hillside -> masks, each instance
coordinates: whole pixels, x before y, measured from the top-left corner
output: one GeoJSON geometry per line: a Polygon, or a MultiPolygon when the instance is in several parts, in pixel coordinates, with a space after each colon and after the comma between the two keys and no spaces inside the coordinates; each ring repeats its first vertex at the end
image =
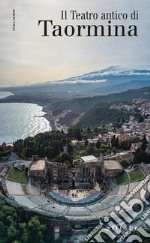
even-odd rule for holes
{"type": "Polygon", "coordinates": [[[134,99],[140,99],[138,98],[150,100],[150,86],[140,89],[136,89],[127,91],[120,93],[116,93],[108,95],[99,96],[91,97],[75,98],[77,99],[67,98],[43,97],[36,95],[18,95],[10,96],[4,99],[1,99],[0,102],[9,102],[32,103],[36,103],[43,106],[44,110],[47,114],[46,118],[52,123],[55,119],[55,118],[59,116],[59,122],[60,124],[69,126],[77,123],[82,126],[85,125],[89,125],[89,127],[92,123],[94,127],[97,123],[97,121],[102,122],[108,122],[112,120],[117,121],[117,118],[123,116],[125,119],[127,114],[122,114],[121,112],[115,111],[114,112],[107,110],[100,108],[100,105],[105,103],[106,104],[116,102],[124,101],[126,102],[131,101],[134,99]],[[52,115],[55,117],[50,116],[52,111],[52,115]]]}
{"type": "Polygon", "coordinates": [[[120,110],[110,109],[110,105],[108,104],[99,104],[93,107],[93,108],[83,115],[77,124],[78,125],[81,127],[96,127],[100,125],[111,123],[119,123],[123,120],[125,120],[129,118],[130,113],[120,110]]]}
{"type": "Polygon", "coordinates": [[[125,112],[127,111],[118,110],[114,110],[116,109],[110,110],[109,108],[111,103],[125,102],[125,104],[133,100],[134,99],[143,99],[150,100],[150,86],[145,88],[132,90],[120,93],[103,96],[91,97],[69,100],[61,102],[55,102],[48,106],[46,110],[52,111],[53,115],[59,117],[59,122],[60,124],[69,126],[72,125],[78,125],[81,127],[85,127],[89,126],[93,127],[102,124],[113,122],[118,123],[121,119],[125,120],[129,117],[130,113],[125,112]]]}
{"type": "Polygon", "coordinates": [[[96,105],[100,103],[110,103],[118,101],[130,101],[134,99],[140,99],[138,98],[145,99],[150,99],[150,86],[148,87],[147,87],[140,89],[129,90],[121,93],[116,93],[108,95],[102,96],[89,97],[73,99],[55,102],[54,102],[48,106],[48,109],[53,111],[54,116],[55,115],[57,115],[60,113],[64,110],[70,110],[75,113],[84,113],[86,112],[96,105]]]}

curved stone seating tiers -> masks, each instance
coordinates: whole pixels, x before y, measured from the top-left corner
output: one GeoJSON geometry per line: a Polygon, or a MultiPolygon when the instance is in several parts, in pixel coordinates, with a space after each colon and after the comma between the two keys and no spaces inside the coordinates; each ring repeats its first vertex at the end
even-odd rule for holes
{"type": "Polygon", "coordinates": [[[128,192],[129,185],[124,185],[117,188],[116,193],[117,194],[111,193],[106,197],[104,198],[95,197],[99,194],[94,194],[85,199],[85,205],[83,199],[83,205],[76,205],[78,204],[70,205],[66,203],[64,198],[63,204],[57,197],[57,201],[54,197],[55,193],[52,198],[49,194],[49,198],[42,193],[37,195],[37,190],[33,187],[26,191],[30,193],[29,195],[25,195],[21,184],[13,182],[6,180],[6,184],[8,193],[11,199],[13,197],[14,201],[20,206],[24,208],[28,208],[30,210],[40,214],[46,215],[50,217],[61,218],[74,221],[81,221],[86,220],[84,221],[98,220],[99,218],[109,214],[114,208],[114,206],[118,204],[128,192]],[[33,190],[33,196],[31,193],[33,190]],[[89,198],[89,203],[87,203],[89,198]],[[94,200],[96,201],[91,201],[94,200]]]}
{"type": "Polygon", "coordinates": [[[30,196],[32,195],[28,196],[29,201],[30,200],[38,206],[40,205],[41,206],[52,203],[54,202],[49,200],[44,196],[43,195],[37,196],[30,196]]]}
{"type": "Polygon", "coordinates": [[[24,207],[26,207],[30,209],[35,208],[38,206],[33,202],[26,196],[20,196],[16,195],[18,196],[14,195],[13,197],[16,202],[20,205],[24,207]]]}
{"type": "Polygon", "coordinates": [[[27,185],[26,188],[27,193],[30,195],[40,195],[40,193],[39,189],[35,188],[37,187],[27,185]]]}
{"type": "Polygon", "coordinates": [[[102,196],[100,192],[98,192],[90,193],[92,194],[84,198],[80,199],[77,201],[72,201],[71,199],[67,198],[66,197],[59,194],[60,193],[51,192],[47,195],[51,198],[55,200],[59,203],[61,203],[71,205],[82,205],[87,203],[91,203],[97,200],[102,196]]]}
{"type": "Polygon", "coordinates": [[[8,193],[8,194],[13,195],[24,195],[24,190],[23,192],[22,185],[20,183],[16,183],[8,180],[6,180],[6,185],[8,193]]]}
{"type": "Polygon", "coordinates": [[[67,212],[68,217],[69,216],[73,216],[77,217],[80,216],[78,217],[85,216],[90,216],[91,213],[90,213],[86,207],[78,207],[77,211],[74,207],[70,207],[67,212]]]}

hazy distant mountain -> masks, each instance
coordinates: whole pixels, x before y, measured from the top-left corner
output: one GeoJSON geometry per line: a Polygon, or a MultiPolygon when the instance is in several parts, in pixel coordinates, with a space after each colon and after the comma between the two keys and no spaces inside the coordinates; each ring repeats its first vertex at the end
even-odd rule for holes
{"type": "MultiPolygon", "coordinates": [[[[132,80],[132,77],[143,76],[145,77],[150,76],[150,70],[141,70],[129,69],[118,66],[113,66],[97,71],[88,73],[86,74],[59,81],[55,81],[58,83],[58,82],[60,83],[64,82],[62,83],[79,83],[94,81],[100,82],[98,83],[108,82],[109,80],[108,78],[121,76],[122,77],[130,77],[132,80]]],[[[117,79],[116,81],[118,82],[117,79]]]]}
{"type": "Polygon", "coordinates": [[[61,124],[69,125],[78,123],[77,124],[82,127],[91,126],[91,127],[96,126],[101,122],[108,123],[106,122],[117,121],[119,117],[125,119],[130,115],[120,110],[115,111],[113,110],[109,110],[108,107],[109,107],[111,103],[118,102],[129,102],[133,100],[134,99],[143,99],[150,100],[150,86],[140,89],[136,89],[127,91],[120,93],[111,94],[103,96],[87,97],[79,98],[70,100],[53,102],[48,108],[53,111],[53,115],[57,115],[65,110],[68,110],[69,112],[65,118],[61,119],[61,124]]]}
{"type": "MultiPolygon", "coordinates": [[[[134,82],[137,83],[137,81],[130,81],[130,86],[132,83],[132,89],[122,92],[118,92],[114,93],[116,87],[112,90],[111,94],[103,95],[99,95],[90,97],[90,92],[84,97],[75,97],[73,96],[68,98],[68,96],[57,96],[56,98],[56,93],[52,95],[50,91],[47,88],[47,92],[41,91],[43,92],[39,92],[38,89],[30,89],[26,87],[24,91],[18,88],[15,95],[10,96],[4,99],[0,99],[0,103],[5,102],[9,102],[32,103],[36,103],[45,107],[45,111],[56,116],[61,114],[61,118],[59,122],[66,125],[73,125],[77,124],[81,126],[93,126],[97,125],[100,121],[102,122],[114,120],[114,121],[118,119],[118,117],[124,117],[126,120],[126,115],[120,111],[115,112],[111,110],[106,112],[107,107],[101,108],[101,104],[106,104],[114,102],[121,102],[119,101],[126,102],[131,101],[134,99],[140,99],[138,98],[150,100],[150,85],[148,79],[147,81],[148,87],[137,89],[133,89],[135,86],[134,82]]],[[[124,83],[124,88],[126,88],[126,83],[124,83]]],[[[142,85],[142,83],[138,82],[138,84],[142,85]]],[[[143,84],[145,85],[146,80],[143,84]]],[[[61,84],[57,87],[62,86],[61,84]]],[[[120,87],[120,85],[117,86],[120,87]]]]}
{"type": "Polygon", "coordinates": [[[139,70],[123,68],[119,66],[113,66],[111,67],[94,72],[89,73],[59,81],[50,82],[27,86],[7,88],[6,90],[11,91],[17,94],[21,95],[25,94],[30,96],[31,95],[37,95],[41,97],[51,97],[68,98],[85,97],[90,96],[103,95],[120,92],[132,89],[135,89],[150,86],[150,70],[139,70]]]}
{"type": "Polygon", "coordinates": [[[124,92],[118,93],[109,94],[109,95],[89,97],[85,97],[73,99],[67,99],[62,102],[63,101],[57,101],[50,104],[49,109],[57,112],[60,113],[64,110],[70,110],[75,113],[84,113],[86,112],[96,105],[100,103],[110,103],[118,101],[131,101],[134,99],[140,99],[138,98],[150,100],[150,84],[149,87],[145,87],[140,89],[136,89],[130,90],[124,92]]]}
{"type": "MultiPolygon", "coordinates": [[[[89,73],[75,77],[72,77],[67,79],[54,82],[53,85],[55,88],[55,85],[63,91],[67,90],[69,95],[72,96],[85,96],[89,95],[87,96],[103,95],[108,94],[125,91],[131,89],[135,89],[149,86],[150,84],[150,70],[138,70],[123,68],[119,66],[114,66],[94,72],[89,73]]],[[[50,82],[46,84],[50,86],[50,82]]]]}

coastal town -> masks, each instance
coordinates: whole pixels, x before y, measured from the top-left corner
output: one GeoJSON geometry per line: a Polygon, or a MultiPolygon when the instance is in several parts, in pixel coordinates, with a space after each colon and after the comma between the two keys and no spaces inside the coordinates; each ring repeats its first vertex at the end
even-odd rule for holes
{"type": "MultiPolygon", "coordinates": [[[[150,173],[150,102],[141,99],[132,101],[132,104],[112,104],[110,109],[120,109],[132,112],[128,120],[123,121],[116,127],[111,123],[100,126],[93,129],[89,127],[80,129],[79,127],[69,128],[66,134],[63,130],[48,132],[31,137],[24,140],[18,140],[12,144],[3,143],[0,147],[1,162],[0,165],[0,181],[1,199],[17,208],[21,208],[35,213],[41,217],[48,217],[55,231],[56,235],[61,233],[62,229],[71,231],[78,227],[83,228],[88,225],[86,234],[91,227],[98,224],[99,220],[108,215],[119,202],[142,180],[150,173]],[[35,151],[35,145],[37,146],[35,151]]],[[[138,224],[143,223],[137,220],[138,224]]]]}

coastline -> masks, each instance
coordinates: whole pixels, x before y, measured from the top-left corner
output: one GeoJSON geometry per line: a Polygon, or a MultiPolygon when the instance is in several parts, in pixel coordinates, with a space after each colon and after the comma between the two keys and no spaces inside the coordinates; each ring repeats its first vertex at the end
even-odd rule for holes
{"type": "Polygon", "coordinates": [[[61,124],[57,122],[57,117],[54,117],[52,113],[53,112],[49,110],[48,111],[47,106],[45,106],[39,105],[43,107],[43,110],[42,110],[45,114],[42,116],[45,117],[47,119],[51,127],[51,129],[57,131],[57,130],[61,131],[62,130],[66,133],[67,133],[68,127],[64,125],[61,125],[61,124]]]}
{"type": "Polygon", "coordinates": [[[43,108],[41,105],[33,103],[23,103],[25,102],[19,103],[7,103],[5,102],[0,104],[0,113],[2,117],[1,121],[0,138],[0,144],[4,143],[2,142],[8,143],[12,143],[17,140],[20,139],[24,139],[31,136],[32,137],[38,134],[39,133],[47,132],[55,129],[55,124],[53,119],[48,116],[43,110],[43,108]],[[3,113],[6,109],[6,113],[4,115],[3,113]]]}
{"type": "Polygon", "coordinates": [[[46,106],[42,106],[40,105],[42,108],[42,110],[45,114],[42,116],[44,117],[48,120],[49,124],[50,125],[52,130],[58,130],[56,124],[56,120],[52,114],[52,111],[49,111],[46,106]]]}
{"type": "Polygon", "coordinates": [[[35,104],[42,107],[42,110],[45,114],[43,116],[49,123],[51,130],[57,130],[61,131],[63,129],[64,132],[67,132],[68,128],[68,127],[62,125],[57,122],[57,117],[53,116],[52,112],[53,111],[48,109],[49,106],[53,100],[53,98],[48,98],[43,100],[43,98],[39,98],[38,96],[25,96],[17,95],[14,93],[15,94],[4,97],[0,99],[0,103],[18,103],[35,104]]]}
{"type": "Polygon", "coordinates": [[[48,107],[44,105],[39,102],[32,100],[34,99],[30,100],[26,100],[24,99],[16,101],[18,100],[16,99],[17,100],[12,100],[14,99],[15,99],[15,94],[11,92],[4,91],[0,91],[0,95],[3,95],[2,96],[2,97],[0,96],[0,104],[1,103],[20,103],[35,104],[42,107],[42,110],[45,114],[42,116],[46,118],[49,123],[50,126],[52,130],[57,130],[56,122],[54,116],[53,118],[52,112],[51,112],[46,108],[48,107]],[[14,96],[13,98],[11,96],[14,96]],[[11,101],[11,97],[12,99],[11,101]]]}

